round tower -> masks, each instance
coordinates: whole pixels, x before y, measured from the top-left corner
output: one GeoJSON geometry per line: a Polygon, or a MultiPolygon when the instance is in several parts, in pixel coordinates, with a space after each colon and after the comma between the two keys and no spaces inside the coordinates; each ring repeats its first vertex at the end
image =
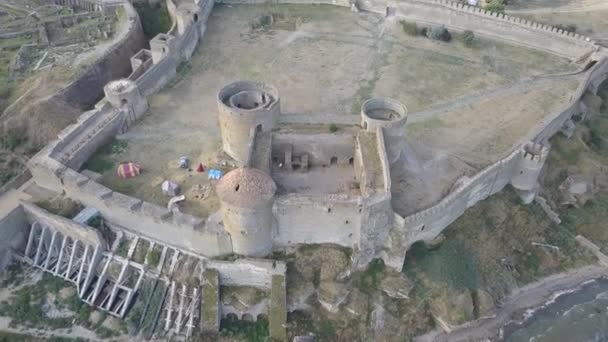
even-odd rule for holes
{"type": "Polygon", "coordinates": [[[399,159],[405,140],[405,128],[407,120],[407,110],[405,106],[396,100],[388,98],[373,98],[363,102],[361,110],[361,127],[368,132],[376,132],[377,128],[383,128],[384,136],[388,160],[392,164],[399,159]]]}
{"type": "Polygon", "coordinates": [[[137,86],[135,82],[127,79],[120,79],[118,80],[111,81],[104,86],[104,90],[105,96],[110,104],[118,109],[124,105],[137,103],[141,101],[143,97],[141,95],[137,86]]]}
{"type": "Polygon", "coordinates": [[[222,140],[223,150],[241,165],[247,160],[250,142],[255,132],[266,132],[273,129],[280,114],[280,99],[277,89],[262,82],[248,81],[237,81],[222,88],[218,94],[219,121],[222,140]]]}
{"type": "Polygon", "coordinates": [[[272,251],[272,231],[273,219],[272,210],[273,200],[276,189],[276,184],[269,175],[260,170],[252,168],[238,168],[228,173],[219,181],[216,190],[220,200],[224,229],[230,234],[234,253],[249,256],[266,256],[272,251]]]}
{"type": "Polygon", "coordinates": [[[146,98],[142,96],[136,83],[127,79],[119,79],[107,83],[104,87],[105,96],[109,103],[115,108],[124,110],[126,115],[125,126],[123,129],[127,129],[131,124],[142,116],[148,108],[148,103],[146,98]]]}
{"type": "Polygon", "coordinates": [[[522,197],[525,203],[529,203],[533,200],[537,186],[537,182],[540,174],[548,155],[549,149],[540,144],[534,143],[529,143],[523,146],[520,159],[513,176],[511,180],[511,183],[515,189],[519,190],[522,197]]]}

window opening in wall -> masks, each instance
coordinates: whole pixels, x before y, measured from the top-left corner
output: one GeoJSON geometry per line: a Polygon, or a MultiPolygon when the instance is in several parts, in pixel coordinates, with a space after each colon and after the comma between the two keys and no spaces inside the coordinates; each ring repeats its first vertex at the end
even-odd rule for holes
{"type": "Polygon", "coordinates": [[[338,158],[334,156],[335,157],[332,157],[330,161],[330,165],[336,165],[338,161],[338,158]]]}
{"type": "Polygon", "coordinates": [[[350,158],[349,159],[349,165],[353,165],[354,163],[354,158],[352,157],[350,158]]]}
{"type": "Polygon", "coordinates": [[[121,105],[125,105],[129,103],[128,102],[127,99],[121,99],[121,105]]]}
{"type": "Polygon", "coordinates": [[[424,231],[425,230],[425,226],[424,224],[421,228],[421,231],[424,231]]]}
{"type": "Polygon", "coordinates": [[[235,188],[235,192],[238,192],[240,188],[240,184],[237,184],[235,188]]]}
{"type": "Polygon", "coordinates": [[[363,129],[367,129],[368,125],[367,122],[364,122],[363,127],[363,129]]]}
{"type": "Polygon", "coordinates": [[[195,22],[198,22],[199,16],[198,18],[198,14],[194,14],[194,16],[193,17],[195,22]]]}
{"type": "Polygon", "coordinates": [[[258,124],[256,128],[256,132],[262,132],[263,128],[262,124],[258,124]]]}

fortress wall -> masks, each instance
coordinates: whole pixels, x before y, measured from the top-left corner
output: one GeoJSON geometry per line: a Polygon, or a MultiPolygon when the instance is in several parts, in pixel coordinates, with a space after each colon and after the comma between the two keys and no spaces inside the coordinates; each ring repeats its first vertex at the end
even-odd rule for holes
{"type": "MultiPolygon", "coordinates": [[[[461,30],[472,30],[478,35],[494,39],[507,41],[512,44],[519,45],[547,52],[574,60],[578,59],[593,51],[596,45],[587,38],[571,32],[517,18],[446,0],[405,0],[396,4],[398,17],[420,23],[432,25],[444,25],[450,29],[461,30]]],[[[383,1],[369,0],[363,0],[359,2],[360,8],[378,13],[385,14],[387,3],[383,1]]]]}
{"type": "Polygon", "coordinates": [[[368,198],[364,199],[363,209],[361,213],[361,226],[358,238],[359,250],[357,254],[358,259],[356,264],[360,267],[365,267],[372,259],[376,257],[385,244],[390,231],[393,225],[393,220],[394,214],[391,203],[391,195],[389,191],[384,193],[375,194],[368,198]]]}
{"type": "Polygon", "coordinates": [[[463,214],[465,210],[480,201],[501,190],[509,183],[522,155],[521,149],[518,148],[506,158],[491,165],[480,172],[470,179],[465,179],[460,183],[458,187],[436,205],[427,209],[408,216],[403,219],[408,232],[409,245],[420,240],[430,241],[442,232],[442,230],[463,214]]]}
{"type": "Polygon", "coordinates": [[[301,244],[332,243],[351,248],[356,242],[361,223],[361,215],[362,207],[357,199],[334,196],[306,196],[294,194],[275,197],[274,216],[277,221],[277,230],[274,237],[274,247],[286,247],[301,244]]]}
{"type": "Polygon", "coordinates": [[[590,69],[567,105],[552,115],[548,115],[544,121],[530,131],[529,135],[522,140],[522,144],[514,149],[507,157],[487,167],[473,177],[460,179],[456,188],[436,205],[403,218],[396,214],[395,224],[388,240],[382,257],[387,265],[400,269],[407,250],[416,241],[429,241],[433,239],[461,215],[468,208],[491,195],[500,191],[508,184],[519,169],[520,160],[523,154],[523,145],[528,141],[532,141],[545,144],[574,114],[578,114],[581,109],[580,101],[585,92],[596,83],[604,81],[608,73],[608,58],[604,57],[590,69]]]}
{"type": "Polygon", "coordinates": [[[384,185],[383,190],[390,194],[392,186],[391,182],[390,169],[390,165],[388,159],[388,155],[385,142],[384,130],[382,128],[378,128],[376,132],[377,150],[381,163],[383,183],[384,185]]]}
{"type": "MultiPolygon", "coordinates": [[[[390,167],[385,145],[383,129],[379,126],[376,130],[376,151],[379,155],[380,165],[374,167],[381,167],[382,171],[382,182],[383,186],[378,189],[369,189],[363,191],[366,196],[363,200],[363,204],[361,214],[361,227],[358,235],[359,247],[357,265],[362,267],[368,264],[383,248],[393,225],[394,212],[392,208],[390,188],[391,190],[390,167]]],[[[358,138],[358,151],[361,151],[358,138]]],[[[368,176],[362,175],[363,180],[368,176]]],[[[364,168],[362,172],[366,172],[364,168]]]]}
{"type": "MultiPolygon", "coordinates": [[[[506,15],[488,11],[480,8],[446,0],[404,0],[397,3],[380,0],[360,0],[356,2],[359,9],[385,15],[387,6],[395,6],[397,10],[397,17],[429,25],[443,25],[451,29],[462,31],[467,30],[472,30],[478,35],[547,52],[574,60],[578,59],[593,51],[595,47],[594,43],[584,36],[546,25],[506,15]]],[[[325,4],[350,7],[350,1],[342,0],[333,1],[319,0],[274,0],[269,3],[278,4],[325,4]]],[[[263,0],[221,0],[217,3],[232,4],[267,4],[270,2],[263,0]]]]}
{"type": "MultiPolygon", "coordinates": [[[[174,213],[156,205],[115,192],[85,177],[67,166],[79,167],[94,151],[117,133],[120,115],[112,117],[113,109],[105,99],[97,104],[95,109],[84,113],[75,125],[70,126],[63,130],[57,140],[43,148],[28,164],[37,184],[59,192],[63,192],[87,205],[99,209],[105,219],[139,235],[164,242],[172,246],[207,256],[217,256],[232,253],[232,247],[229,235],[220,230],[214,230],[207,227],[202,219],[178,212],[174,213]],[[76,145],[75,151],[65,166],[60,162],[66,149],[76,145]],[[84,132],[94,133],[89,136],[83,137],[84,132]],[[97,128],[100,123],[106,124],[97,128]]],[[[167,54],[160,62],[150,67],[136,82],[144,88],[141,92],[148,95],[159,89],[174,75],[177,61],[190,56],[177,48],[167,54]]],[[[185,31],[190,33],[185,36],[173,37],[175,46],[187,48],[199,40],[196,29],[202,27],[213,5],[213,1],[203,1],[198,4],[203,10],[203,19],[185,31]]],[[[134,11],[130,5],[124,7],[134,11]]],[[[140,50],[140,45],[132,54],[140,50]]]]}
{"type": "Polygon", "coordinates": [[[233,261],[207,260],[205,266],[209,269],[214,269],[218,271],[221,286],[229,285],[236,286],[251,286],[267,290],[271,289],[272,277],[275,275],[285,275],[286,270],[286,266],[284,262],[278,261],[259,259],[244,258],[233,261]]]}
{"type": "MultiPolygon", "coordinates": [[[[85,112],[78,117],[77,122],[64,128],[58,135],[58,140],[53,145],[53,152],[55,153],[59,152],[86,130],[90,126],[102,116],[112,110],[111,106],[105,101],[101,101],[96,108],[85,112]]],[[[57,155],[53,155],[54,158],[57,155]]]]}
{"type": "Polygon", "coordinates": [[[24,246],[27,242],[27,232],[29,232],[29,224],[22,206],[19,205],[12,209],[4,216],[0,218],[0,271],[4,271],[12,259],[12,250],[17,250],[24,246]]]}
{"type": "Polygon", "coordinates": [[[178,63],[176,59],[170,56],[167,56],[158,63],[151,66],[139,77],[135,79],[135,81],[143,96],[149,96],[159,91],[173,79],[176,75],[177,65],[178,63]]]}
{"type": "Polygon", "coordinates": [[[110,81],[116,79],[127,76],[131,71],[131,67],[129,62],[129,58],[145,46],[145,40],[142,27],[135,9],[128,3],[122,3],[121,5],[125,12],[127,21],[125,29],[118,32],[118,36],[114,38],[115,42],[107,49],[102,53],[95,63],[87,68],[82,75],[67,86],[57,95],[63,100],[76,108],[83,110],[89,107],[103,97],[103,86],[110,81]]]}
{"type": "Polygon", "coordinates": [[[608,58],[603,58],[588,70],[584,80],[579,85],[575,93],[572,95],[570,103],[565,105],[561,111],[557,111],[552,115],[546,116],[544,120],[535,127],[529,134],[528,139],[540,143],[545,142],[560,130],[569,119],[574,115],[579,114],[582,110],[581,99],[587,91],[593,91],[594,84],[601,84],[608,76],[608,58]]]}
{"type": "Polygon", "coordinates": [[[343,165],[348,165],[350,161],[354,156],[355,137],[349,132],[343,133],[338,132],[334,133],[305,134],[283,133],[277,133],[273,134],[273,145],[272,156],[281,160],[285,157],[285,152],[289,147],[293,148],[293,156],[307,154],[309,158],[309,164],[313,166],[330,165],[332,157],[337,157],[337,163],[343,165]]]}
{"type": "Polygon", "coordinates": [[[38,222],[51,228],[65,235],[85,242],[90,245],[98,245],[106,250],[107,246],[107,243],[98,231],[91,227],[78,223],[74,221],[51,213],[33,204],[22,202],[22,206],[29,223],[38,222]]]}
{"type": "Polygon", "coordinates": [[[252,167],[254,163],[254,157],[256,146],[258,142],[256,131],[257,131],[256,127],[251,127],[248,136],[249,138],[247,142],[246,147],[247,152],[246,154],[247,156],[244,162],[244,166],[252,167]]]}
{"type": "Polygon", "coordinates": [[[123,117],[127,115],[125,112],[120,112],[110,118],[108,122],[100,126],[96,133],[73,153],[71,155],[69,159],[63,162],[63,164],[72,169],[79,170],[82,166],[100,147],[105,145],[113,139],[119,131],[125,118],[123,117]]]}
{"type": "Polygon", "coordinates": [[[136,234],[156,240],[160,240],[169,245],[195,253],[210,257],[228,254],[232,252],[232,247],[229,235],[223,231],[210,229],[201,218],[177,212],[172,212],[165,208],[116,192],[68,168],[61,175],[62,189],[69,197],[77,199],[85,205],[97,208],[105,219],[126,229],[136,234]]]}

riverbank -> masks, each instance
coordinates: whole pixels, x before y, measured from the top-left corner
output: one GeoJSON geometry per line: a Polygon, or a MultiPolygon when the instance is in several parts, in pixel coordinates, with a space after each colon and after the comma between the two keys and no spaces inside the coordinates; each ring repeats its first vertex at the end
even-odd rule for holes
{"type": "Polygon", "coordinates": [[[501,328],[513,320],[521,320],[522,316],[528,309],[541,306],[551,299],[555,294],[574,289],[591,280],[608,276],[608,268],[593,265],[553,275],[515,290],[501,307],[496,309],[487,317],[458,326],[447,333],[436,331],[417,337],[414,341],[421,342],[427,342],[434,341],[438,342],[447,341],[453,342],[462,341],[479,341],[497,337],[501,328]]]}

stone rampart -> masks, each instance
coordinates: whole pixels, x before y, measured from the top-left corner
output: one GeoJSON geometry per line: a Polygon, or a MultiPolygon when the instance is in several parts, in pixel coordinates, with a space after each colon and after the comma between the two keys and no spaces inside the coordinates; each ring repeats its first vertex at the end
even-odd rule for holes
{"type": "Polygon", "coordinates": [[[602,82],[608,78],[608,58],[603,58],[588,70],[585,77],[571,97],[570,102],[561,109],[546,117],[532,129],[526,139],[540,143],[544,143],[561,129],[568,120],[574,115],[581,113],[584,109],[580,100],[587,91],[596,91],[598,88],[593,86],[602,82]]]}
{"type": "Polygon", "coordinates": [[[104,249],[107,249],[107,243],[97,230],[91,227],[86,226],[66,218],[52,214],[45,210],[32,204],[26,202],[22,202],[21,205],[30,224],[31,223],[37,222],[74,239],[82,241],[93,246],[98,245],[104,249]]]}
{"type": "Polygon", "coordinates": [[[5,270],[12,260],[12,252],[21,248],[26,244],[28,228],[29,224],[22,206],[19,205],[10,210],[9,210],[7,214],[0,218],[0,271],[5,270]]]}
{"type": "Polygon", "coordinates": [[[113,43],[108,49],[104,50],[95,63],[85,69],[82,75],[63,89],[57,96],[69,104],[82,110],[86,109],[103,97],[103,86],[112,80],[127,76],[131,71],[131,67],[128,61],[130,57],[143,48],[145,41],[142,28],[137,13],[130,3],[126,2],[121,4],[125,14],[125,21],[122,28],[118,31],[113,43]]]}
{"type": "MultiPolygon", "coordinates": [[[[447,0],[404,0],[396,3],[382,0],[357,0],[356,4],[359,9],[385,15],[387,7],[394,7],[397,11],[397,17],[429,25],[443,25],[448,28],[461,31],[470,30],[481,36],[499,40],[507,41],[512,44],[523,46],[547,52],[574,60],[578,60],[587,56],[598,48],[590,38],[550,26],[511,16],[485,10],[479,7],[471,6],[447,0]]],[[[332,1],[305,0],[274,0],[269,3],[278,4],[324,4],[351,7],[351,1],[341,0],[332,1]]],[[[270,2],[263,0],[221,0],[217,3],[234,4],[267,4],[270,2]]]]}
{"type": "Polygon", "coordinates": [[[290,194],[276,197],[273,210],[278,229],[274,237],[274,247],[284,247],[303,244],[332,243],[350,248],[358,242],[357,238],[361,223],[361,215],[362,205],[360,197],[350,197],[346,195],[322,195],[316,196],[297,194],[290,194]]]}
{"type": "MultiPolygon", "coordinates": [[[[133,232],[152,239],[160,240],[172,246],[206,256],[217,256],[232,253],[232,247],[229,235],[222,230],[206,226],[203,219],[177,212],[118,193],[92,180],[76,171],[94,152],[117,134],[124,122],[125,113],[120,109],[113,107],[104,99],[98,103],[93,110],[83,113],[77,123],[64,129],[59,135],[57,140],[48,145],[35,156],[28,164],[37,183],[44,187],[65,193],[69,196],[80,200],[83,204],[99,209],[104,218],[133,232]]],[[[171,37],[174,50],[163,51],[160,61],[153,65],[135,80],[138,86],[144,83],[144,89],[139,92],[146,95],[159,89],[174,75],[176,62],[189,58],[199,38],[200,27],[204,25],[201,19],[207,20],[213,1],[203,1],[198,4],[201,9],[199,18],[188,21],[188,26],[184,28],[184,35],[171,37]],[[143,83],[139,80],[146,77],[143,83]]],[[[124,6],[128,9],[134,10],[129,4],[124,6]]]]}
{"type": "MultiPolygon", "coordinates": [[[[480,8],[446,0],[405,0],[394,4],[397,11],[397,17],[428,25],[443,25],[448,28],[461,31],[472,30],[478,35],[494,39],[506,41],[512,44],[519,45],[547,52],[574,60],[578,60],[585,57],[598,48],[589,38],[553,27],[510,16],[489,11],[480,8]]],[[[387,6],[394,6],[384,1],[366,0],[361,0],[357,3],[361,9],[378,13],[385,14],[387,6]]]]}

